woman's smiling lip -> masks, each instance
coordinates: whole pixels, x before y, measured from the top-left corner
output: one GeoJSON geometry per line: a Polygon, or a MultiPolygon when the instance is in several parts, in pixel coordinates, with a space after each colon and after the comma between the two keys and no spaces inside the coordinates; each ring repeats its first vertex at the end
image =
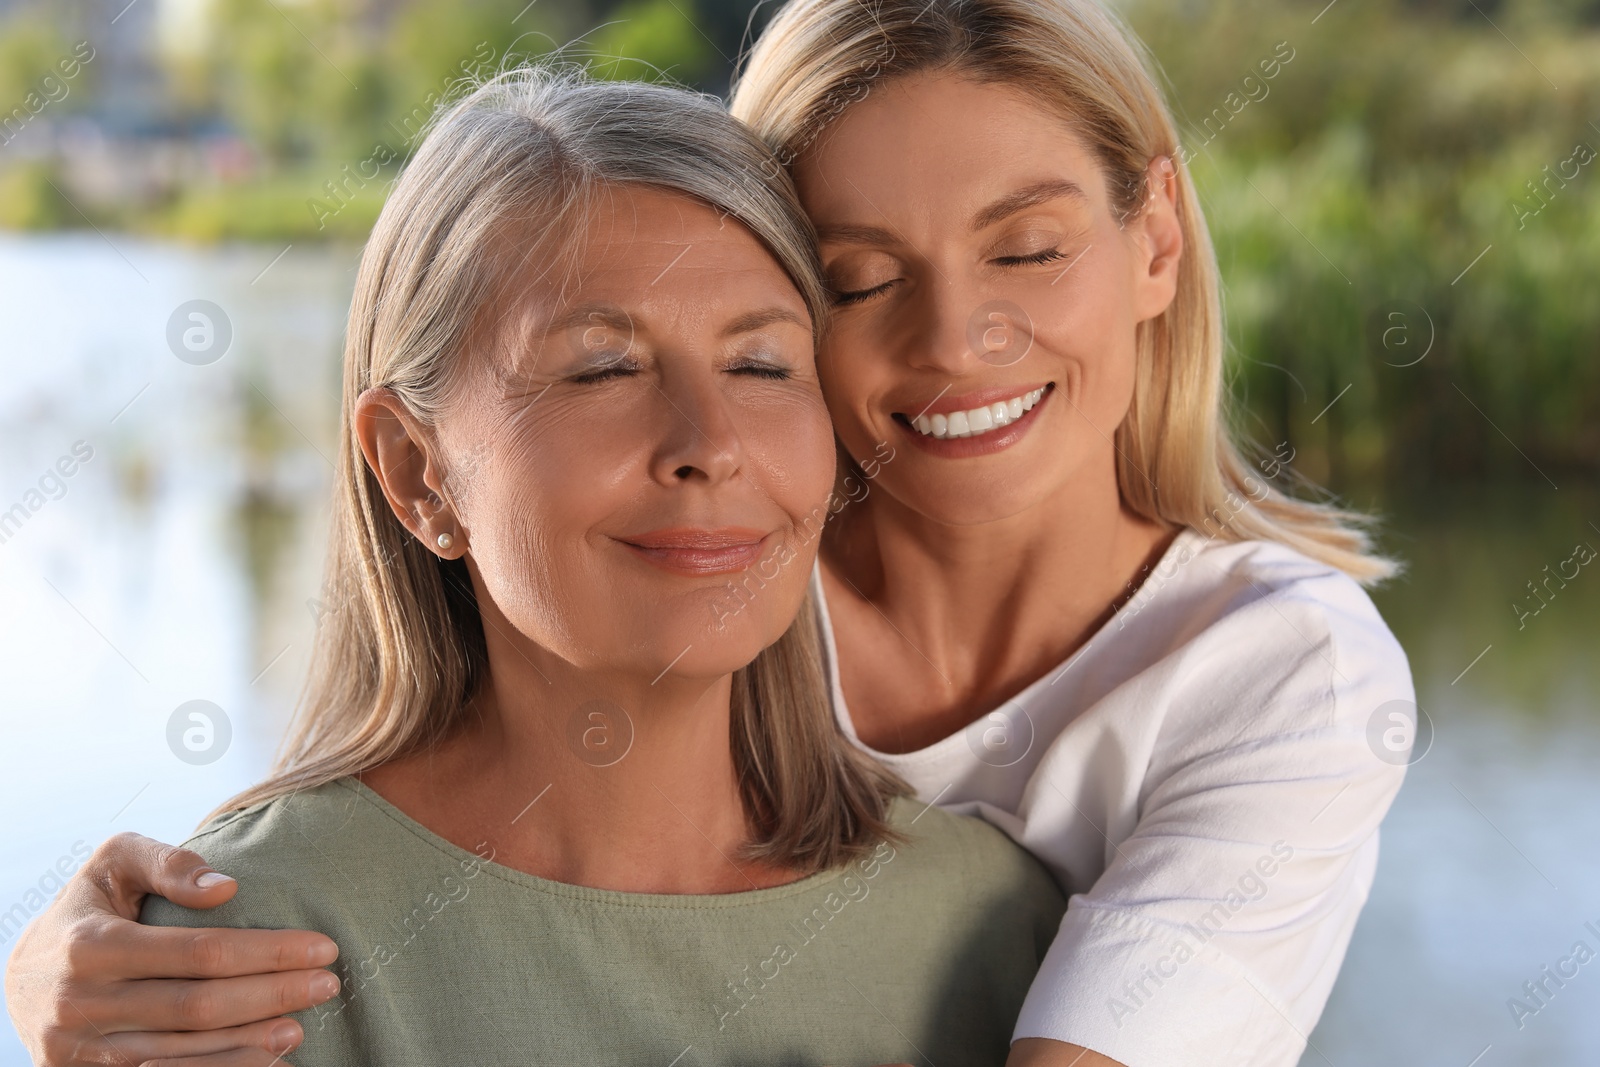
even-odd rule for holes
{"type": "Polygon", "coordinates": [[[704,528],[696,527],[673,527],[616,538],[639,557],[663,570],[687,576],[709,576],[742,571],[761,559],[764,541],[772,534],[758,529],[739,527],[704,528]]]}
{"type": "Polygon", "coordinates": [[[1023,385],[993,387],[961,394],[941,393],[928,402],[895,414],[904,416],[908,422],[921,415],[948,414],[952,412],[969,410],[1021,397],[1028,393],[1045,387],[1052,383],[1040,381],[1023,385]]]}
{"type": "Polygon", "coordinates": [[[1047,382],[1023,387],[1000,387],[952,396],[946,394],[913,413],[894,412],[893,420],[905,435],[922,450],[943,458],[966,458],[992,454],[1014,445],[1024,437],[1038,417],[1038,413],[1054,391],[1054,382],[1047,382]],[[994,426],[975,436],[939,438],[919,431],[912,423],[918,417],[944,416],[954,412],[965,412],[985,406],[1031,396],[1036,392],[1038,398],[1017,417],[1000,426],[994,426]]]}

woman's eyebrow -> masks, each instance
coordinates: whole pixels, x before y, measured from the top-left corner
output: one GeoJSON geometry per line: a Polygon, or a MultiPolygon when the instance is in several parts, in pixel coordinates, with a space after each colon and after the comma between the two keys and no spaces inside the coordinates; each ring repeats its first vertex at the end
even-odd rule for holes
{"type": "Polygon", "coordinates": [[[819,227],[818,236],[819,243],[841,243],[875,245],[888,245],[904,243],[896,232],[883,227],[845,224],[836,226],[819,227]]]}
{"type": "Polygon", "coordinates": [[[546,329],[550,331],[559,331],[581,326],[605,325],[620,330],[631,330],[633,323],[631,316],[620,306],[603,303],[581,303],[570,308],[551,319],[546,329]]]}
{"type": "Polygon", "coordinates": [[[982,230],[1018,212],[1051,200],[1066,197],[1086,204],[1090,202],[1089,196],[1079,184],[1068,179],[1046,179],[1032,184],[998,199],[975,215],[970,228],[975,232],[982,230]]]}
{"type": "Polygon", "coordinates": [[[759,329],[778,322],[789,322],[810,332],[812,325],[809,319],[786,307],[774,306],[743,314],[731,321],[723,331],[723,336],[731,336],[759,329]]]}

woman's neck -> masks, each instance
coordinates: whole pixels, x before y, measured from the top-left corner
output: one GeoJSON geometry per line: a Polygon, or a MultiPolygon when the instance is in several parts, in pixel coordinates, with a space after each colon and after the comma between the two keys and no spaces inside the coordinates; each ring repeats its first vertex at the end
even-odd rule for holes
{"type": "Polygon", "coordinates": [[[867,743],[887,751],[910,751],[953,733],[1016,694],[1083,645],[1133,589],[1175,533],[1170,528],[1137,515],[1122,505],[1113,462],[1107,462],[1021,513],[978,525],[958,526],[938,522],[908,509],[882,491],[867,496],[822,546],[824,577],[830,612],[839,640],[842,681],[857,729],[867,743]]]}
{"type": "Polygon", "coordinates": [[[795,881],[797,874],[738,858],[750,833],[729,744],[730,679],[639,678],[622,671],[583,671],[519,639],[511,641],[489,628],[490,679],[467,709],[461,724],[448,738],[414,755],[365,773],[363,781],[424,826],[457,845],[524,872],[560,882],[629,892],[686,893],[738,892],[795,881]]]}

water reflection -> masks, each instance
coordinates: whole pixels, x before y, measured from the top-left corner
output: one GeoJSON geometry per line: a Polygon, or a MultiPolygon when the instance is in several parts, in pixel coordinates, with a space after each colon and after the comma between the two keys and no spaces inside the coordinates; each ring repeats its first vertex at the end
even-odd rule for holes
{"type": "MultiPolygon", "coordinates": [[[[4,377],[0,381],[0,669],[5,744],[0,747],[0,809],[7,847],[0,857],[0,951],[14,943],[17,923],[36,911],[90,845],[123,828],[182,839],[212,804],[258,778],[267,766],[303,675],[313,624],[303,604],[319,579],[327,482],[337,408],[337,352],[356,256],[354,249],[292,249],[263,273],[281,248],[244,247],[202,252],[93,235],[0,239],[0,293],[5,303],[4,377]],[[232,321],[234,340],[225,357],[203,366],[182,361],[167,347],[167,318],[178,305],[198,297],[215,302],[232,321]],[[179,706],[199,699],[215,705],[232,729],[229,743],[181,760],[170,746],[201,737],[186,719],[169,742],[169,724],[179,706]]],[[[4,1028],[0,1064],[27,1062],[9,1028],[4,1028]]]]}
{"type": "MultiPolygon", "coordinates": [[[[0,239],[0,288],[5,304],[4,378],[0,378],[0,513],[24,499],[80,440],[93,452],[0,542],[0,672],[4,682],[0,801],[8,846],[0,860],[0,919],[26,915],[59,861],[69,869],[82,859],[73,849],[124,828],[179,840],[214,803],[262,775],[305,671],[319,582],[338,397],[337,357],[357,252],[348,248],[246,247],[201,251],[90,236],[0,239]],[[166,344],[167,317],[181,302],[213,300],[232,320],[233,346],[221,360],[200,367],[178,360],[166,344]],[[228,751],[212,763],[183,762],[169,749],[168,723],[178,706],[202,698],[224,709],[234,732],[228,751]]],[[[1388,543],[1410,562],[1410,575],[1377,599],[1412,657],[1421,701],[1436,726],[1434,749],[1413,769],[1385,830],[1378,883],[1306,1063],[1464,1066],[1486,1048],[1480,1065],[1592,1063],[1590,1019],[1600,1003],[1600,962],[1584,968],[1518,1023],[1507,1003],[1584,938],[1600,952],[1600,872],[1592,813],[1599,810],[1596,623],[1600,618],[1600,568],[1585,567],[1524,621],[1511,606],[1582,540],[1600,549],[1600,496],[1592,485],[1552,488],[1531,474],[1525,490],[1467,490],[1396,502],[1388,543]]],[[[0,1041],[0,1065],[27,1062],[8,1028],[0,1041]]]]}
{"type": "Polygon", "coordinates": [[[1585,569],[1556,593],[1541,614],[1521,624],[1514,606],[1552,560],[1566,559],[1579,541],[1600,548],[1600,493],[1591,485],[1560,482],[1559,491],[1533,475],[1525,487],[1460,490],[1395,503],[1391,540],[1411,564],[1408,578],[1375,598],[1411,656],[1421,702],[1436,726],[1434,749],[1413,768],[1385,826],[1378,879],[1332,998],[1303,1063],[1438,1065],[1492,1067],[1509,1064],[1572,1065],[1595,1063],[1593,1021],[1600,1008],[1600,964],[1578,968],[1577,974],[1531,999],[1523,983],[1538,982],[1582,941],[1600,958],[1600,914],[1600,865],[1595,814],[1600,811],[1600,721],[1595,714],[1600,685],[1600,574],[1585,569]],[[1513,1011],[1513,999],[1537,1011],[1513,1011]]]}

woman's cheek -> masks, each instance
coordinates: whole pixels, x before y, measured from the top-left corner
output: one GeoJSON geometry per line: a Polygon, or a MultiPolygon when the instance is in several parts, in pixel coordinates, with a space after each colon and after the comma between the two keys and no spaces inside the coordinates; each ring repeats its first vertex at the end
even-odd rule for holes
{"type": "Polygon", "coordinates": [[[789,393],[763,398],[758,402],[746,397],[739,435],[746,457],[764,484],[763,489],[788,515],[800,515],[825,500],[834,483],[834,427],[819,389],[796,387],[789,393]]]}
{"type": "Polygon", "coordinates": [[[822,390],[831,433],[837,433],[852,455],[861,455],[863,447],[870,454],[873,435],[867,398],[883,390],[872,388],[878,372],[861,353],[866,349],[845,349],[841,347],[827,350],[829,370],[822,377],[822,390]]]}
{"type": "Polygon", "coordinates": [[[832,491],[838,464],[834,424],[820,393],[808,408],[804,428],[797,428],[797,434],[803,431],[809,444],[806,454],[805,470],[807,474],[807,482],[800,490],[798,503],[805,505],[825,502],[832,491]]]}
{"type": "Polygon", "coordinates": [[[1030,352],[1016,367],[1025,379],[1049,379],[1065,389],[1066,396],[1095,426],[1104,429],[1120,424],[1130,406],[1136,370],[1136,335],[1131,325],[1131,312],[1113,285],[1115,275],[1103,270],[1082,275],[1079,289],[1061,296],[1055,305],[1041,300],[1033,324],[1034,336],[1030,352]]]}
{"type": "Polygon", "coordinates": [[[1089,384],[1087,403],[1093,410],[1096,424],[1105,427],[1113,427],[1121,424],[1131,406],[1136,376],[1137,345],[1131,333],[1108,334],[1095,350],[1095,358],[1084,368],[1089,384]]]}
{"type": "Polygon", "coordinates": [[[545,423],[535,422],[527,413],[505,420],[487,433],[483,446],[494,458],[475,474],[465,517],[478,562],[489,582],[540,588],[548,585],[547,575],[528,571],[529,559],[548,559],[551,552],[572,551],[590,525],[597,505],[606,498],[601,485],[614,468],[602,442],[615,439],[552,405],[545,423]]]}

